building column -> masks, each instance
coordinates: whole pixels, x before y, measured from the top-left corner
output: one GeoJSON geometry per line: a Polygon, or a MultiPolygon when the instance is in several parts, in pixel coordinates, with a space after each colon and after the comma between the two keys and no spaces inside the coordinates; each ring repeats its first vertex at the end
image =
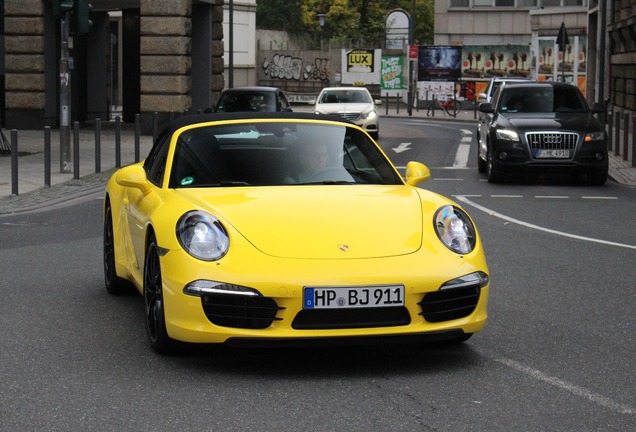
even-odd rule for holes
{"type": "Polygon", "coordinates": [[[4,22],[5,30],[4,34],[5,54],[5,94],[6,124],[2,126],[10,128],[39,128],[44,126],[45,101],[45,2],[39,0],[4,0],[4,22]]]}
{"type": "Polygon", "coordinates": [[[191,0],[140,0],[140,79],[140,109],[142,113],[183,113],[189,110],[191,106],[191,81],[190,77],[191,67],[192,24],[191,19],[191,0]]]}

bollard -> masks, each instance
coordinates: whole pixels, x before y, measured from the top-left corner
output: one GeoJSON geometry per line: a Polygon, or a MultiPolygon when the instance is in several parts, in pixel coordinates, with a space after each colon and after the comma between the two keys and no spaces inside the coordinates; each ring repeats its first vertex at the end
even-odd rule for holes
{"type": "Polygon", "coordinates": [[[624,121],[623,142],[623,160],[626,161],[628,160],[628,149],[629,127],[629,113],[625,111],[624,116],[624,121]]]}
{"type": "Polygon", "coordinates": [[[155,143],[158,135],[158,112],[153,112],[153,118],[152,116],[153,123],[152,127],[153,135],[153,144],[155,143]]]}
{"type": "Polygon", "coordinates": [[[101,173],[101,119],[96,117],[95,122],[95,173],[101,173]]]}
{"type": "Polygon", "coordinates": [[[44,131],[44,184],[47,188],[51,186],[51,126],[45,126],[44,131]]]}
{"type": "Polygon", "coordinates": [[[11,129],[11,175],[12,195],[18,196],[18,145],[18,131],[15,129],[11,129]]]}
{"type": "Polygon", "coordinates": [[[135,123],[134,146],[134,162],[136,163],[140,161],[140,143],[141,129],[141,125],[140,114],[135,114],[135,123]]]}
{"type": "Polygon", "coordinates": [[[385,96],[386,101],[385,104],[386,106],[385,111],[385,115],[388,115],[389,113],[389,104],[390,100],[389,96],[389,92],[387,92],[385,96]]]}
{"type": "Polygon", "coordinates": [[[399,114],[400,110],[400,104],[401,100],[400,99],[400,95],[396,96],[396,114],[400,115],[399,114]]]}
{"type": "Polygon", "coordinates": [[[80,179],[80,168],[79,145],[79,122],[74,120],[73,125],[73,179],[80,179]]]}
{"type": "Polygon", "coordinates": [[[121,168],[121,116],[116,116],[115,143],[115,150],[116,168],[121,168]]]}
{"type": "Polygon", "coordinates": [[[632,162],[631,160],[632,167],[636,167],[636,116],[635,114],[632,118],[632,162]]]}
{"type": "Polygon", "coordinates": [[[621,118],[620,114],[617,110],[615,113],[615,135],[614,146],[615,154],[617,157],[620,153],[620,122],[621,118]]]}
{"type": "Polygon", "coordinates": [[[136,114],[135,117],[135,162],[139,162],[141,160],[140,153],[141,128],[141,118],[140,114],[136,114]]]}
{"type": "Polygon", "coordinates": [[[607,118],[607,148],[608,152],[612,151],[613,137],[613,112],[609,111],[606,118],[607,118]]]}

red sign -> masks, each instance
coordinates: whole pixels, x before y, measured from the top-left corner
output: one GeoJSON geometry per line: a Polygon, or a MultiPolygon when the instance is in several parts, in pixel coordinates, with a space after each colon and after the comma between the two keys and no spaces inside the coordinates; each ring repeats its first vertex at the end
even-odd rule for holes
{"type": "Polygon", "coordinates": [[[417,60],[418,58],[418,46],[416,45],[409,45],[409,59],[412,60],[417,60]]]}

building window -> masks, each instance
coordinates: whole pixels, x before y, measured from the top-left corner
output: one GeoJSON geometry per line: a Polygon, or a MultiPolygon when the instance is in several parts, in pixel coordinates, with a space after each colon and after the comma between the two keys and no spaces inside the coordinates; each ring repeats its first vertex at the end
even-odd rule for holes
{"type": "Polygon", "coordinates": [[[523,8],[532,7],[569,7],[588,6],[588,0],[449,0],[449,8],[470,8],[491,7],[519,7],[523,8]]]}

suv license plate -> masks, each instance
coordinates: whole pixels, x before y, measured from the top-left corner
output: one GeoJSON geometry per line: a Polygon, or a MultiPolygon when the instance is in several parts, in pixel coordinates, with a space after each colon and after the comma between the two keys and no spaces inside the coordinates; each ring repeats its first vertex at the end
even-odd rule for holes
{"type": "Polygon", "coordinates": [[[568,150],[544,150],[539,149],[535,150],[535,158],[569,158],[570,156],[570,151],[568,150]]]}
{"type": "Polygon", "coordinates": [[[395,307],[404,305],[404,285],[384,285],[380,286],[356,287],[304,287],[303,306],[304,309],[333,309],[383,307],[395,307]]]}

